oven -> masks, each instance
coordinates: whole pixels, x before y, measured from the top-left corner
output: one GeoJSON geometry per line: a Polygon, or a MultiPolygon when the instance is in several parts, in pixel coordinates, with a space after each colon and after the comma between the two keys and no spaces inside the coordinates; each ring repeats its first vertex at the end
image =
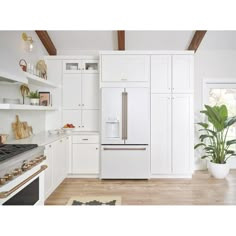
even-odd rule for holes
{"type": "MultiPolygon", "coordinates": [[[[46,157],[43,155],[44,151],[44,147],[36,147],[31,150],[29,150],[20,154],[7,159],[0,163],[0,205],[44,205],[44,172],[47,167],[45,164],[46,157]]],[[[0,149],[1,152],[1,146],[0,149]]]]}

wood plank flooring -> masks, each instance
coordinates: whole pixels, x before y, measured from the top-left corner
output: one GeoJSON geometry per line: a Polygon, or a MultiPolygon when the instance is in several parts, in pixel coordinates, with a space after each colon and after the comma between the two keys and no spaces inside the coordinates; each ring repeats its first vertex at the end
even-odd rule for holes
{"type": "Polygon", "coordinates": [[[67,178],[62,183],[49,197],[46,201],[44,205],[65,205],[70,198],[74,196],[83,196],[88,195],[92,196],[111,195],[117,195],[122,197],[122,205],[236,205],[236,170],[231,170],[229,176],[223,180],[218,180],[209,176],[208,172],[204,171],[196,171],[192,179],[162,179],[140,180],[110,180],[88,179],[83,179],[67,178]]]}

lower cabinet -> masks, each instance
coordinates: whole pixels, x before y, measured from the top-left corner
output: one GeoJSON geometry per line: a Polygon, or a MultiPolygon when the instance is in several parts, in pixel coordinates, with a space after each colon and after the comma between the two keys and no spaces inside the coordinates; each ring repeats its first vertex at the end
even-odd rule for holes
{"type": "Polygon", "coordinates": [[[49,166],[48,167],[45,172],[45,190],[44,188],[45,195],[45,199],[52,193],[65,178],[67,176],[69,163],[70,147],[69,137],[65,137],[58,140],[47,145],[45,145],[45,155],[47,158],[45,163],[49,166]]]}
{"type": "Polygon", "coordinates": [[[151,97],[151,171],[152,176],[166,176],[170,175],[177,176],[191,176],[192,172],[193,152],[193,115],[192,94],[152,94],[151,97]]]}
{"type": "Polygon", "coordinates": [[[98,135],[78,135],[72,137],[72,164],[71,162],[72,167],[71,170],[72,170],[72,174],[85,175],[98,175],[99,173],[99,139],[98,135]]]}

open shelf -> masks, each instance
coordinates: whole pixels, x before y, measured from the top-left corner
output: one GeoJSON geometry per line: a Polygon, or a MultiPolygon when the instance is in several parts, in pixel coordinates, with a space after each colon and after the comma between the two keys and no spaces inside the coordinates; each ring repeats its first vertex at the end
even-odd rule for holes
{"type": "Polygon", "coordinates": [[[55,88],[59,87],[59,86],[49,81],[34,75],[27,72],[24,72],[25,75],[28,80],[28,83],[31,84],[39,86],[48,87],[55,88]]]}
{"type": "Polygon", "coordinates": [[[54,83],[39,77],[34,75],[27,72],[20,71],[18,75],[17,75],[3,71],[0,70],[0,83],[7,84],[31,84],[39,86],[51,88],[55,88],[59,87],[58,85],[54,84],[54,83]]]}
{"type": "Polygon", "coordinates": [[[27,84],[28,82],[28,81],[23,75],[21,76],[10,73],[3,71],[0,70],[0,82],[6,84],[4,83],[11,84],[16,84],[23,83],[27,84]]]}
{"type": "Polygon", "coordinates": [[[0,102],[0,110],[34,110],[49,111],[58,110],[58,108],[49,106],[40,106],[32,105],[16,104],[1,104],[0,102]]]}

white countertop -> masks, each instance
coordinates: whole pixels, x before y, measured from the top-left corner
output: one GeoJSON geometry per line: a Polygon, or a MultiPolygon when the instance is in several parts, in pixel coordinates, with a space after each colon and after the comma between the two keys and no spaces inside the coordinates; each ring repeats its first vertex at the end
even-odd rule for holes
{"type": "Polygon", "coordinates": [[[97,132],[76,132],[76,131],[69,134],[64,133],[60,134],[50,134],[47,132],[42,132],[38,134],[30,136],[31,137],[23,139],[15,140],[17,139],[9,140],[8,140],[6,144],[38,144],[39,146],[43,146],[47,144],[51,143],[55,141],[68,136],[79,135],[99,135],[99,133],[97,132]]]}

